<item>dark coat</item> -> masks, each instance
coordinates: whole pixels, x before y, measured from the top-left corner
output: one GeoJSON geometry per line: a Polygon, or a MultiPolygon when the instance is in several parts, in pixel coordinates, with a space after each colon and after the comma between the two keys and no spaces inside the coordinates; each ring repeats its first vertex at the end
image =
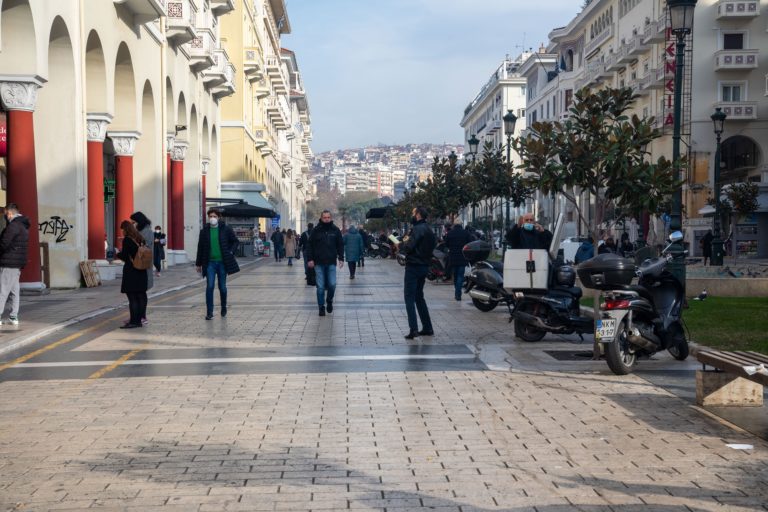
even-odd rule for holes
{"type": "Polygon", "coordinates": [[[553,237],[552,233],[547,230],[540,231],[529,231],[523,230],[519,225],[514,225],[506,234],[506,240],[509,248],[516,249],[549,249],[553,237]]]}
{"type": "Polygon", "coordinates": [[[344,251],[343,238],[341,232],[338,227],[331,222],[327,223],[320,222],[313,230],[309,237],[307,247],[306,258],[307,262],[312,261],[317,265],[332,265],[336,264],[336,260],[344,261],[344,251]]]}
{"type": "Polygon", "coordinates": [[[148,284],[147,270],[139,270],[134,267],[132,263],[132,258],[136,255],[139,245],[132,239],[127,237],[123,239],[122,250],[117,254],[117,258],[124,262],[121,285],[121,293],[133,293],[146,292],[148,284]]]}
{"type": "Polygon", "coordinates": [[[712,254],[712,242],[714,238],[713,234],[709,232],[702,238],[701,243],[702,253],[704,257],[710,258],[712,254]]]}
{"type": "Polygon", "coordinates": [[[276,231],[271,235],[270,240],[272,241],[275,248],[282,248],[284,244],[284,236],[280,230],[276,231]]]}
{"type": "Polygon", "coordinates": [[[401,246],[400,250],[406,257],[406,265],[420,266],[429,265],[431,261],[436,244],[436,236],[424,220],[420,220],[415,223],[412,228],[407,241],[401,246]]]}
{"type": "MultiPolygon", "coordinates": [[[[221,248],[223,264],[228,275],[234,274],[240,270],[234,254],[238,247],[239,241],[233,230],[223,222],[220,221],[218,225],[219,243],[221,248]]],[[[201,267],[203,276],[204,276],[210,259],[210,225],[206,224],[204,228],[200,231],[197,250],[196,261],[196,266],[201,267]]]]}
{"type": "Polygon", "coordinates": [[[153,236],[154,238],[154,254],[158,255],[161,260],[165,259],[165,246],[161,243],[162,239],[167,241],[167,237],[165,233],[159,232],[161,233],[154,232],[153,236]]]}
{"type": "Polygon", "coordinates": [[[7,268],[23,268],[27,262],[27,254],[28,248],[30,223],[28,218],[22,215],[18,215],[5,228],[0,235],[0,267],[7,268]]]}
{"type": "Polygon", "coordinates": [[[309,235],[310,232],[307,230],[300,235],[298,247],[300,252],[301,252],[305,255],[306,255],[308,239],[309,235]]]}
{"type": "Polygon", "coordinates": [[[449,250],[449,266],[466,266],[467,262],[463,255],[463,247],[472,240],[471,234],[460,225],[455,225],[448,233],[445,238],[445,240],[449,250]]]}

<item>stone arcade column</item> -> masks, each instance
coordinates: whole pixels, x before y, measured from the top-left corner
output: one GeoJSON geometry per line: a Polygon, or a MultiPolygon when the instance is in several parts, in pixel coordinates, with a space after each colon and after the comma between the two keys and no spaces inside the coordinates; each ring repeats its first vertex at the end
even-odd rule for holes
{"type": "Polygon", "coordinates": [[[207,220],[206,186],[207,184],[207,174],[210,163],[210,159],[204,157],[201,161],[201,182],[200,180],[201,188],[201,227],[204,226],[207,220]]]}
{"type": "Polygon", "coordinates": [[[128,220],[134,209],[133,164],[136,143],[141,133],[133,130],[125,132],[108,132],[108,135],[112,140],[116,155],[115,176],[115,246],[121,249],[123,236],[120,226],[123,220],[128,220]]]}
{"type": "Polygon", "coordinates": [[[36,104],[38,90],[46,81],[38,76],[0,75],[0,100],[7,113],[7,202],[17,204],[22,214],[28,217],[31,226],[29,232],[28,261],[21,273],[22,288],[42,291],[45,287],[42,282],[40,249],[39,244],[39,220],[35,154],[33,114],[36,104]]]}
{"type": "Polygon", "coordinates": [[[172,238],[171,255],[174,263],[182,263],[186,261],[186,255],[184,250],[184,161],[188,146],[188,142],[176,140],[174,146],[171,157],[171,226],[172,238]]]}
{"type": "MultiPolygon", "coordinates": [[[[172,153],[174,146],[175,138],[175,134],[169,132],[166,136],[167,155],[166,168],[166,190],[167,194],[166,205],[166,226],[163,226],[163,229],[166,233],[167,249],[173,248],[172,219],[172,187],[171,182],[172,158],[172,153]]],[[[172,264],[171,258],[167,258],[167,264],[172,264]]]]}
{"type": "Polygon", "coordinates": [[[104,161],[103,148],[107,127],[112,119],[111,115],[103,113],[87,114],[87,232],[88,244],[87,259],[102,260],[106,257],[105,252],[105,232],[104,173],[104,161]]]}

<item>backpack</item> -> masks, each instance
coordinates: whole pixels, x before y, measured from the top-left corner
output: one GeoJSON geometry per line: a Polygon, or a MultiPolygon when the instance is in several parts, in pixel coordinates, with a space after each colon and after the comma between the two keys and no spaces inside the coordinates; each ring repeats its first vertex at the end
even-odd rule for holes
{"type": "Polygon", "coordinates": [[[144,243],[140,243],[142,244],[138,244],[138,249],[136,254],[132,259],[131,257],[131,262],[135,269],[140,270],[146,270],[152,267],[153,263],[153,251],[144,243]]]}

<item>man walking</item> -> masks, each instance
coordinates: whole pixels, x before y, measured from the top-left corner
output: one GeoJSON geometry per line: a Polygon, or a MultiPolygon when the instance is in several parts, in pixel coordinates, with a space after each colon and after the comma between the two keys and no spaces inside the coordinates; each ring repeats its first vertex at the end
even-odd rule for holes
{"type": "Polygon", "coordinates": [[[227,317],[227,298],[226,275],[235,273],[240,270],[234,255],[240,242],[231,227],[220,221],[218,210],[213,208],[208,211],[208,223],[200,232],[197,249],[196,264],[197,270],[206,280],[206,320],[211,320],[213,316],[213,292],[217,278],[221,305],[221,317],[227,317]]]}
{"type": "Polygon", "coordinates": [[[333,313],[333,301],[336,285],[336,268],[337,258],[339,269],[344,266],[344,249],[342,235],[338,227],[333,224],[330,211],[324,210],[321,215],[320,223],[314,228],[309,236],[306,257],[308,268],[314,268],[316,272],[317,299],[319,308],[319,316],[325,316],[326,312],[333,313]]]}
{"type": "Polygon", "coordinates": [[[463,254],[463,247],[467,244],[472,241],[472,237],[463,227],[459,218],[457,218],[452,229],[446,234],[446,244],[449,251],[448,255],[450,270],[453,276],[455,301],[461,301],[462,289],[467,262],[463,254]]]}
{"type": "Polygon", "coordinates": [[[5,208],[4,214],[7,221],[7,225],[0,235],[0,319],[4,312],[7,300],[11,297],[11,309],[9,318],[11,325],[19,325],[19,318],[20,290],[19,281],[21,269],[25,266],[27,259],[30,221],[20,213],[17,204],[9,203],[5,208]]]}
{"type": "Polygon", "coordinates": [[[413,208],[412,227],[411,231],[401,245],[400,252],[405,255],[406,259],[404,283],[404,296],[409,326],[409,334],[404,337],[410,340],[420,336],[432,336],[434,332],[423,291],[432,255],[436,245],[436,237],[432,231],[426,223],[427,211],[424,207],[413,208]],[[417,311],[422,323],[423,330],[418,331],[417,311]]]}
{"type": "Polygon", "coordinates": [[[273,246],[274,254],[276,262],[280,262],[282,258],[283,245],[284,241],[284,236],[278,227],[272,234],[270,238],[273,246]]]}
{"type": "Polygon", "coordinates": [[[313,223],[308,223],[306,231],[301,234],[299,242],[299,251],[301,252],[304,264],[305,279],[307,279],[309,274],[308,268],[307,257],[307,253],[309,236],[312,231],[314,227],[313,223]]]}

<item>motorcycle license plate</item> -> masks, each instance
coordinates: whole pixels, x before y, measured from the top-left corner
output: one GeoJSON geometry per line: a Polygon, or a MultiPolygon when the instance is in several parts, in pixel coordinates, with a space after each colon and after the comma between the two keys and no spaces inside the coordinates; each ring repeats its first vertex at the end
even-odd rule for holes
{"type": "Polygon", "coordinates": [[[595,325],[595,338],[598,340],[604,339],[611,340],[615,337],[617,320],[612,318],[608,319],[604,318],[602,319],[597,319],[595,325]]]}

